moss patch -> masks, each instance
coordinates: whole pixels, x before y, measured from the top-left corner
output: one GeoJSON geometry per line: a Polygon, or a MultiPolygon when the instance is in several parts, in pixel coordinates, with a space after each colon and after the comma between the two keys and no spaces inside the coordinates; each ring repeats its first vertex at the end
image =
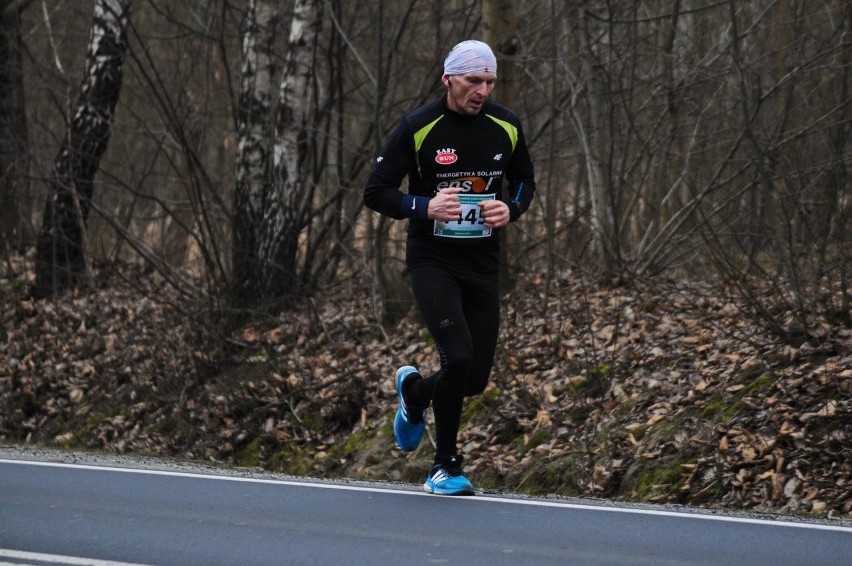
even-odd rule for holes
{"type": "Polygon", "coordinates": [[[476,397],[464,406],[461,418],[461,426],[463,427],[480,419],[489,418],[500,404],[502,392],[499,388],[493,387],[487,389],[480,395],[476,397]]]}
{"type": "Polygon", "coordinates": [[[730,422],[734,417],[747,408],[738,398],[732,401],[720,395],[714,395],[701,410],[701,417],[712,422],[726,424],[730,422]]]}
{"type": "Polygon", "coordinates": [[[244,467],[256,467],[260,466],[263,460],[262,441],[261,437],[256,437],[249,442],[239,453],[237,457],[237,464],[244,467]]]}
{"type": "Polygon", "coordinates": [[[525,468],[527,470],[524,476],[520,478],[511,478],[516,485],[518,490],[532,495],[554,494],[564,496],[578,496],[581,492],[577,484],[578,479],[585,476],[586,460],[583,454],[575,453],[566,453],[557,457],[539,456],[533,458],[525,468]]]}
{"type": "Polygon", "coordinates": [[[762,392],[766,390],[774,384],[776,378],[770,374],[763,374],[747,385],[745,387],[742,391],[743,394],[753,394],[762,392]]]}
{"type": "Polygon", "coordinates": [[[684,465],[694,463],[694,460],[690,460],[675,458],[668,458],[655,461],[637,462],[627,475],[623,485],[625,491],[624,496],[643,501],[654,500],[661,498],[668,498],[670,494],[676,491],[684,474],[684,465]]]}

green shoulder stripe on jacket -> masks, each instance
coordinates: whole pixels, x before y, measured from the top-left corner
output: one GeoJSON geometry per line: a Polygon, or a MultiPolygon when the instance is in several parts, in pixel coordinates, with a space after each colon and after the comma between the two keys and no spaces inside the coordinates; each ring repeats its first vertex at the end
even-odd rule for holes
{"type": "Polygon", "coordinates": [[[513,152],[515,148],[518,140],[518,128],[510,123],[499,119],[492,115],[486,114],[487,117],[491,119],[505,130],[509,136],[511,143],[513,152]]]}
{"type": "Polygon", "coordinates": [[[415,157],[417,161],[417,165],[418,171],[420,171],[419,154],[420,149],[425,139],[429,133],[439,121],[443,118],[443,113],[430,123],[415,132],[414,133],[414,143],[415,157]]]}

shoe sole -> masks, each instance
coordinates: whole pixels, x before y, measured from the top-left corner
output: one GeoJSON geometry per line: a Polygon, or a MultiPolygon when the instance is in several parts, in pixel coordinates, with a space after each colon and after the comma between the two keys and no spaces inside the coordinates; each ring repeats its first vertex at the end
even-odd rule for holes
{"type": "MultiPolygon", "coordinates": [[[[406,377],[412,373],[416,373],[417,369],[412,366],[403,366],[398,369],[395,375],[396,386],[399,402],[399,407],[394,420],[394,433],[397,446],[404,452],[414,452],[419,446],[420,440],[412,447],[403,447],[399,440],[399,435],[397,431],[397,424],[400,419],[405,420],[402,414],[402,408],[404,404],[402,389],[402,385],[406,377]]],[[[421,440],[425,430],[425,414],[422,423],[423,429],[420,434],[421,440]]],[[[413,425],[405,421],[410,426],[415,427],[420,425],[413,425]]]]}
{"type": "Polygon", "coordinates": [[[456,490],[443,490],[430,486],[428,482],[423,484],[424,491],[431,494],[453,496],[466,496],[475,495],[475,491],[471,484],[463,488],[456,490]]]}

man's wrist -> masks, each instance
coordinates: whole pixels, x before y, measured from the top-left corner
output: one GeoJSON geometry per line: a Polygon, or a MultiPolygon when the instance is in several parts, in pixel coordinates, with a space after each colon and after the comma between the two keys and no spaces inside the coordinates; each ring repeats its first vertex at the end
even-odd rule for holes
{"type": "Polygon", "coordinates": [[[416,219],[428,219],[428,207],[430,199],[424,196],[416,196],[408,194],[404,194],[400,207],[400,211],[403,216],[404,217],[416,219]]]}

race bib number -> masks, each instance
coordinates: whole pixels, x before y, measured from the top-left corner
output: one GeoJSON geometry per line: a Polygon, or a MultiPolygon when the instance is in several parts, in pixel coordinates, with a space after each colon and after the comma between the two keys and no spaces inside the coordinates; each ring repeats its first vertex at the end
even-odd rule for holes
{"type": "Polygon", "coordinates": [[[447,222],[435,220],[433,234],[436,236],[452,238],[481,238],[491,236],[492,229],[485,227],[481,209],[478,204],[484,200],[495,200],[495,194],[462,194],[458,195],[462,210],[459,219],[447,222]]]}

